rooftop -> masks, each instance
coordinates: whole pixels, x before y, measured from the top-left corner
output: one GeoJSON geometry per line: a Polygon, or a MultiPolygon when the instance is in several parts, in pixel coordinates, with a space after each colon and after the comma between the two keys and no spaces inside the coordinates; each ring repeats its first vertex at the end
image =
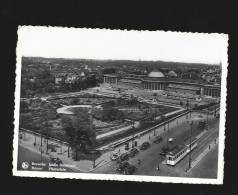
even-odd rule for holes
{"type": "Polygon", "coordinates": [[[141,82],[142,81],[136,80],[122,79],[121,78],[118,82],[132,83],[136,84],[140,84],[141,82]]]}
{"type": "Polygon", "coordinates": [[[153,71],[149,73],[148,77],[157,78],[164,77],[164,74],[162,72],[158,71],[153,71]]]}
{"type": "Polygon", "coordinates": [[[186,148],[186,146],[182,144],[180,144],[178,145],[173,148],[172,149],[168,154],[168,155],[173,156],[174,156],[185,148],[186,148]]]}
{"type": "Polygon", "coordinates": [[[168,87],[173,88],[185,89],[192,90],[200,90],[200,87],[194,86],[179,85],[173,84],[169,84],[168,87]]]}

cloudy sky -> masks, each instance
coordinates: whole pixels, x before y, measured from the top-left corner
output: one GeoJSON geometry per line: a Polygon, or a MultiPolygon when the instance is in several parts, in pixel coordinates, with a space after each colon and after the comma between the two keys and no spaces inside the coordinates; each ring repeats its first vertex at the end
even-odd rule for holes
{"type": "Polygon", "coordinates": [[[93,59],[109,59],[144,60],[150,60],[154,61],[159,60],[166,61],[199,63],[218,64],[220,63],[226,53],[227,35],[211,34],[200,34],[186,33],[164,32],[160,31],[155,32],[143,31],[123,31],[101,30],[65,28],[30,27],[21,27],[18,32],[19,39],[17,50],[22,56],[34,56],[49,57],[70,58],[93,59]]]}

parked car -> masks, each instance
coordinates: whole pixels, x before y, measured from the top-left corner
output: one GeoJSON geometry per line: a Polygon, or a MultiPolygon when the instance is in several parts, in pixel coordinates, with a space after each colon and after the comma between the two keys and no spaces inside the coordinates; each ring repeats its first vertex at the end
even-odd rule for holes
{"type": "Polygon", "coordinates": [[[154,143],[159,143],[163,141],[163,138],[160,136],[156,137],[156,139],[154,141],[154,143]]]}
{"type": "Polygon", "coordinates": [[[174,142],[174,138],[172,137],[168,139],[169,143],[173,143],[174,142]]]}
{"type": "Polygon", "coordinates": [[[131,175],[137,171],[138,170],[136,166],[132,165],[129,166],[122,172],[126,175],[131,175]]]}
{"type": "Polygon", "coordinates": [[[50,160],[52,163],[56,163],[58,165],[62,164],[62,160],[57,157],[52,157],[51,155],[50,160]]]}
{"type": "Polygon", "coordinates": [[[162,156],[165,156],[167,153],[162,150],[159,154],[162,156]]]}
{"type": "Polygon", "coordinates": [[[169,152],[169,148],[165,146],[162,148],[162,150],[159,154],[163,156],[164,156],[169,152]]]}
{"type": "Polygon", "coordinates": [[[129,162],[127,161],[123,161],[125,162],[120,163],[118,167],[116,167],[115,171],[116,169],[116,171],[121,173],[122,172],[128,167],[130,166],[129,162]]]}
{"type": "Polygon", "coordinates": [[[145,142],[141,145],[140,149],[143,150],[145,150],[150,147],[150,143],[149,142],[145,142]]]}
{"type": "Polygon", "coordinates": [[[140,151],[136,148],[132,148],[129,152],[129,156],[132,157],[136,156],[139,152],[140,151]]]}
{"type": "Polygon", "coordinates": [[[117,162],[122,163],[120,162],[127,161],[129,158],[129,154],[128,153],[125,153],[121,154],[117,160],[117,162]]]}
{"type": "Polygon", "coordinates": [[[113,152],[110,157],[111,160],[113,161],[118,159],[120,155],[120,154],[119,150],[118,152],[113,152]]]}

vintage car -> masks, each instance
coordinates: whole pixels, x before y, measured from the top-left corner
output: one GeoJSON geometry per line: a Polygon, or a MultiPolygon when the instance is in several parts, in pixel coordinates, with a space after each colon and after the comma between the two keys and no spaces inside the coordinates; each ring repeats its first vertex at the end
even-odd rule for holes
{"type": "Polygon", "coordinates": [[[145,142],[141,145],[140,150],[145,150],[150,147],[150,143],[149,142],[145,142]]]}
{"type": "Polygon", "coordinates": [[[139,152],[140,151],[136,148],[132,148],[129,152],[129,156],[132,157],[136,156],[139,152]]]}
{"type": "Polygon", "coordinates": [[[63,164],[61,159],[60,159],[57,157],[52,157],[51,155],[50,160],[52,163],[56,163],[58,165],[63,164]]]}
{"type": "Polygon", "coordinates": [[[156,139],[154,141],[154,143],[159,143],[163,141],[163,138],[160,136],[156,137],[156,139]]]}
{"type": "Polygon", "coordinates": [[[174,138],[172,137],[168,139],[169,143],[173,143],[174,142],[174,138]]]}
{"type": "Polygon", "coordinates": [[[129,158],[129,154],[128,153],[125,153],[121,154],[117,160],[118,163],[120,163],[124,161],[127,161],[129,158]]]}
{"type": "Polygon", "coordinates": [[[111,160],[114,161],[118,159],[120,155],[120,154],[119,150],[118,152],[113,152],[110,157],[111,160]]]}
{"type": "Polygon", "coordinates": [[[118,167],[116,167],[115,171],[120,172],[120,173],[124,171],[126,168],[130,166],[130,165],[128,161],[123,161],[125,162],[120,163],[118,167]]]}
{"type": "Polygon", "coordinates": [[[126,175],[131,175],[137,171],[138,170],[136,166],[132,165],[129,166],[122,172],[126,175]]]}

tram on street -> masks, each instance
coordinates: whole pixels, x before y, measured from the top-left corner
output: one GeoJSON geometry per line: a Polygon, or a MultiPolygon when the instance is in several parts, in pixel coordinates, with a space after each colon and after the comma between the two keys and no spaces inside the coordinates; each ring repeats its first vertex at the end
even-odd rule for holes
{"type": "Polygon", "coordinates": [[[192,137],[191,140],[190,139],[191,138],[186,139],[183,143],[176,146],[169,151],[166,156],[166,164],[174,166],[175,165],[189,153],[190,153],[190,141],[191,141],[191,150],[192,150],[197,147],[197,138],[192,137]]]}

